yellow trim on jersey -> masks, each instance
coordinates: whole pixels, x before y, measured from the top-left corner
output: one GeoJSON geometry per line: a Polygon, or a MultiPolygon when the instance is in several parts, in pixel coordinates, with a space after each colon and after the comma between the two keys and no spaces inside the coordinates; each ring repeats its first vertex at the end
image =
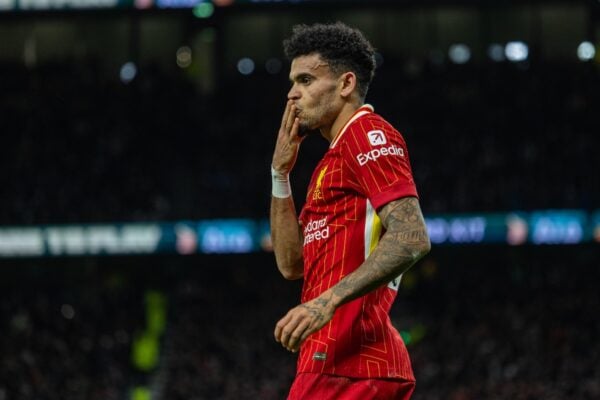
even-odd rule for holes
{"type": "Polygon", "coordinates": [[[364,244],[364,253],[365,259],[370,255],[378,244],[382,230],[382,225],[381,221],[372,205],[369,200],[367,200],[366,209],[365,227],[364,244]]]}
{"type": "MultiPolygon", "coordinates": [[[[380,240],[382,229],[382,223],[375,210],[369,200],[367,200],[366,209],[366,214],[364,238],[364,256],[366,260],[378,244],[380,240]]],[[[388,287],[397,291],[403,274],[400,275],[390,282],[389,281],[388,287]]]]}
{"type": "Polygon", "coordinates": [[[376,213],[375,214],[373,220],[373,225],[371,239],[369,254],[371,254],[374,250],[377,245],[378,245],[381,235],[382,228],[382,224],[380,219],[376,213]]]}

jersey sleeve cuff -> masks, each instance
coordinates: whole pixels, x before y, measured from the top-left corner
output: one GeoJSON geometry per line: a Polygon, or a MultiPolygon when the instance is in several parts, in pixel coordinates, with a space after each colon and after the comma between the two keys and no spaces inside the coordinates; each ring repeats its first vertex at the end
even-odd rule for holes
{"type": "Polygon", "coordinates": [[[398,184],[391,186],[384,191],[379,193],[375,195],[370,198],[371,203],[376,210],[377,210],[384,205],[392,201],[400,199],[406,197],[417,197],[418,199],[418,194],[416,188],[413,184],[398,184]]]}

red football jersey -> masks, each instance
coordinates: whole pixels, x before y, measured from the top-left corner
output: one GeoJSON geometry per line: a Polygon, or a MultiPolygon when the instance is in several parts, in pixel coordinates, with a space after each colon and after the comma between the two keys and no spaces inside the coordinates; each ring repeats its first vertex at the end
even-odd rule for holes
{"type": "MultiPolygon", "coordinates": [[[[299,218],[304,238],[304,279],[301,302],[313,299],[334,285],[345,276],[358,268],[373,250],[384,232],[376,210],[390,201],[404,197],[417,195],[405,142],[399,132],[380,116],[374,113],[371,105],[362,106],[341,130],[314,171],[308,190],[305,204],[299,218]]],[[[303,343],[298,361],[297,372],[325,373],[353,377],[376,378],[397,378],[415,380],[406,348],[398,332],[390,322],[389,311],[397,293],[400,276],[389,284],[338,308],[330,322],[303,343]]]]}

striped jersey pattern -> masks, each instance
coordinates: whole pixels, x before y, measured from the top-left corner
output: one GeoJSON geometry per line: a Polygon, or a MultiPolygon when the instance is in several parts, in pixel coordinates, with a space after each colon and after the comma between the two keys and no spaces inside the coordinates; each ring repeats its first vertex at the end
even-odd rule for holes
{"type": "MultiPolygon", "coordinates": [[[[306,201],[299,218],[303,234],[304,280],[302,292],[302,303],[313,299],[360,266],[373,250],[384,232],[376,210],[390,201],[409,196],[417,196],[405,142],[401,134],[380,116],[374,113],[371,105],[362,106],[341,130],[314,171],[308,188],[306,201]]],[[[397,293],[400,277],[388,284],[337,309],[332,320],[303,343],[298,360],[297,372],[321,373],[362,378],[396,378],[415,380],[406,348],[398,332],[390,322],[389,311],[397,293]]]]}

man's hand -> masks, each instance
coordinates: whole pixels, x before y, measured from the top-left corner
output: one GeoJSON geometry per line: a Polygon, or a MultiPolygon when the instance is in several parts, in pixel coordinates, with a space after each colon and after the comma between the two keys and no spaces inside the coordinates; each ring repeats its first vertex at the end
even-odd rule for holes
{"type": "Polygon", "coordinates": [[[272,242],[278,269],[286,279],[300,279],[303,275],[303,237],[291,192],[291,187],[289,181],[289,174],[295,163],[302,138],[298,137],[299,119],[296,115],[297,109],[292,100],[288,100],[283,115],[277,138],[272,164],[272,195],[270,213],[271,234],[272,242]]]}
{"type": "Polygon", "coordinates": [[[299,146],[304,137],[298,136],[299,128],[299,118],[296,117],[297,109],[292,100],[288,100],[283,116],[277,139],[272,162],[272,168],[278,173],[284,175],[289,174],[295,163],[297,157],[299,146]]]}
{"type": "Polygon", "coordinates": [[[305,341],[308,336],[317,331],[327,324],[332,318],[335,310],[335,306],[330,293],[326,292],[320,296],[312,300],[302,304],[290,310],[276,325],[274,334],[275,340],[281,343],[283,347],[292,352],[297,352],[301,344],[305,341]]]}

